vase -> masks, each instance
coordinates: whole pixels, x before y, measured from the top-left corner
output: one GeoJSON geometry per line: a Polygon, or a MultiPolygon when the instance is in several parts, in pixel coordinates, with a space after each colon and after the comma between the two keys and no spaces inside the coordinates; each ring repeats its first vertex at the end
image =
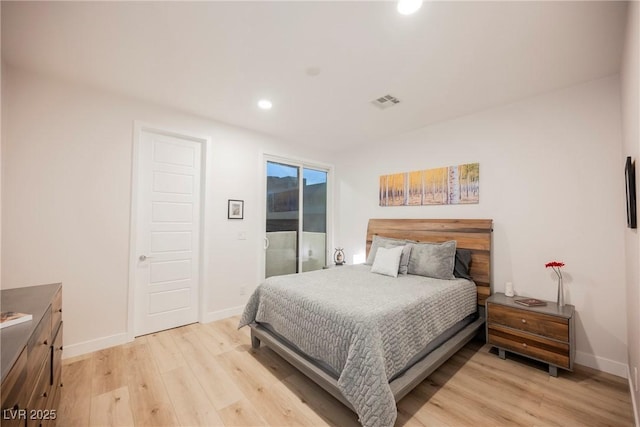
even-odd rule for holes
{"type": "Polygon", "coordinates": [[[563,281],[562,276],[559,276],[558,279],[557,303],[559,307],[563,307],[565,305],[564,300],[564,294],[563,281]]]}

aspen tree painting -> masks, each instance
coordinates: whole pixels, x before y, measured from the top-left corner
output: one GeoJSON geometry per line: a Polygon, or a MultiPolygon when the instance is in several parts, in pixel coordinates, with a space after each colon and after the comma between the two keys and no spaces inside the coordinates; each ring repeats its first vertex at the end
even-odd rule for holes
{"type": "Polygon", "coordinates": [[[379,206],[409,206],[432,205],[461,204],[479,204],[479,162],[454,166],[380,176],[379,206]]]}

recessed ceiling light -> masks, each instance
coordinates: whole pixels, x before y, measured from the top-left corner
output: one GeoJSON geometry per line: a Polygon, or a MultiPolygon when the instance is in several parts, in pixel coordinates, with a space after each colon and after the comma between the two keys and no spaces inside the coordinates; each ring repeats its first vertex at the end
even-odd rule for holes
{"type": "Polygon", "coordinates": [[[271,101],[266,99],[260,99],[257,104],[260,109],[266,110],[270,110],[272,107],[273,106],[271,101]]]}
{"type": "Polygon", "coordinates": [[[399,0],[397,5],[397,9],[400,14],[405,15],[409,15],[414,13],[421,8],[423,1],[421,0],[399,0]]]}

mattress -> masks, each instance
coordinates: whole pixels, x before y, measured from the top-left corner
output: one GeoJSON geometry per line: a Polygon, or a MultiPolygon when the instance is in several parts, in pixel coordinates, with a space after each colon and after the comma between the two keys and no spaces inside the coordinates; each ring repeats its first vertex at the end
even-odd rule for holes
{"type": "Polygon", "coordinates": [[[393,278],[372,273],[367,265],[356,265],[299,274],[271,277],[258,287],[249,299],[241,320],[240,327],[253,322],[267,323],[279,334],[309,356],[324,363],[338,375],[338,388],[355,409],[363,425],[368,427],[393,426],[396,417],[395,401],[388,381],[398,375],[435,339],[454,325],[477,311],[476,286],[466,279],[442,280],[412,275],[393,278]]]}

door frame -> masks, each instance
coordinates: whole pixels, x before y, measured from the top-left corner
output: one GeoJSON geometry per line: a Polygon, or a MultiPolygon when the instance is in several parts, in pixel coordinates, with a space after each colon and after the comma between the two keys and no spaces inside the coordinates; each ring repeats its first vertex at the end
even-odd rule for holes
{"type": "MultiPolygon", "coordinates": [[[[260,194],[260,198],[262,205],[260,212],[260,231],[261,241],[266,243],[266,224],[267,180],[266,176],[267,170],[267,161],[281,163],[301,168],[325,170],[327,173],[327,220],[326,229],[327,239],[325,251],[326,261],[328,264],[333,258],[333,253],[331,249],[334,247],[334,237],[333,233],[334,225],[334,213],[333,204],[334,196],[333,192],[334,170],[333,165],[328,164],[315,161],[265,153],[260,156],[262,175],[262,182],[260,194]]],[[[266,249],[263,245],[259,245],[261,253],[260,261],[259,284],[265,280],[266,272],[266,249]]],[[[299,212],[302,212],[302,186],[299,186],[299,212]]],[[[303,227],[303,218],[299,219],[298,234],[301,235],[303,227]]],[[[298,252],[298,270],[301,270],[301,261],[298,252]]]]}
{"type": "Polygon", "coordinates": [[[135,119],[133,126],[132,166],[131,185],[130,235],[129,250],[128,304],[127,331],[127,338],[129,342],[135,340],[135,300],[137,259],[138,255],[136,250],[138,221],[138,193],[140,153],[142,131],[150,132],[188,140],[201,144],[201,170],[200,177],[201,181],[200,200],[200,218],[198,242],[199,248],[199,279],[197,285],[198,289],[197,296],[198,322],[203,323],[206,313],[206,301],[208,301],[208,292],[204,284],[208,282],[208,269],[205,260],[209,259],[209,245],[205,237],[209,235],[210,223],[205,214],[210,211],[209,200],[211,191],[205,183],[211,182],[211,141],[211,137],[198,135],[180,130],[167,129],[166,127],[152,125],[135,119]]]}

